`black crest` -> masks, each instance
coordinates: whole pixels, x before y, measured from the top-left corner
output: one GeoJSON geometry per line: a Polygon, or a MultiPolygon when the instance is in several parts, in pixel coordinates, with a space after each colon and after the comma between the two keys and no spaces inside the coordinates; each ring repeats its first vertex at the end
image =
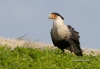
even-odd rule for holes
{"type": "Polygon", "coordinates": [[[60,16],[64,21],[64,18],[58,13],[54,12],[50,14],[56,14],[54,15],[60,16]]]}

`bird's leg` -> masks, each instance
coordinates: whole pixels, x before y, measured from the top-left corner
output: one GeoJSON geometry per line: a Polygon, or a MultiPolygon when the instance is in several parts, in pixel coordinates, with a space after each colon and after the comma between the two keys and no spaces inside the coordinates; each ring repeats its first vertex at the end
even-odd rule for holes
{"type": "Polygon", "coordinates": [[[60,49],[63,51],[60,53],[64,53],[65,52],[64,49],[60,49]]]}
{"type": "Polygon", "coordinates": [[[75,53],[73,52],[71,52],[74,57],[75,53]]]}

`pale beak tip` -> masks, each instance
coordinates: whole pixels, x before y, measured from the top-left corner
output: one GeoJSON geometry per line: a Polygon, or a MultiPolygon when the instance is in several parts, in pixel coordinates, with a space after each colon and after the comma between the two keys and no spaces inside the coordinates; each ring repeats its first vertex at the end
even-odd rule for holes
{"type": "Polygon", "coordinates": [[[48,19],[51,19],[51,15],[49,15],[48,19]]]}

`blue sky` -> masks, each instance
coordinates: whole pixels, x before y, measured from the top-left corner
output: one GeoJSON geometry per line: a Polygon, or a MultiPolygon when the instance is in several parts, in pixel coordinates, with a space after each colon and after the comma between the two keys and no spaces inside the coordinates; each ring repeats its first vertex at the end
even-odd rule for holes
{"type": "Polygon", "coordinates": [[[1,1],[0,2],[0,35],[1,37],[10,38],[17,38],[26,34],[27,35],[26,37],[34,41],[38,39],[41,42],[48,43],[52,43],[50,35],[51,27],[52,29],[52,20],[48,20],[48,15],[52,12],[57,12],[61,14],[65,19],[65,24],[68,24],[75,28],[76,30],[80,32],[80,36],[81,36],[80,40],[81,44],[81,47],[91,48],[96,49],[100,49],[99,43],[100,43],[100,24],[100,0],[3,0],[1,1]]]}

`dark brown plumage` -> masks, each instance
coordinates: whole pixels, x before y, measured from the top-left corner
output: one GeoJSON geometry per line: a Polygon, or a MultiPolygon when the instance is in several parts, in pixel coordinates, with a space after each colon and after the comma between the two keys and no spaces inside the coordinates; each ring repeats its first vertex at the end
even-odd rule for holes
{"type": "Polygon", "coordinates": [[[53,28],[51,30],[51,38],[54,45],[55,46],[62,50],[64,53],[64,49],[70,48],[68,49],[72,52],[73,52],[78,56],[83,56],[82,51],[81,47],[80,49],[80,44],[79,40],[80,36],[79,37],[79,32],[75,31],[74,28],[73,28],[69,25],[65,25],[64,22],[64,18],[58,13],[51,13],[49,16],[49,18],[53,20],[53,28]]]}

